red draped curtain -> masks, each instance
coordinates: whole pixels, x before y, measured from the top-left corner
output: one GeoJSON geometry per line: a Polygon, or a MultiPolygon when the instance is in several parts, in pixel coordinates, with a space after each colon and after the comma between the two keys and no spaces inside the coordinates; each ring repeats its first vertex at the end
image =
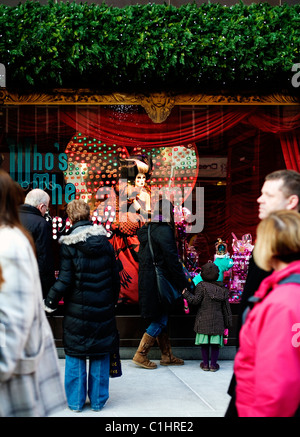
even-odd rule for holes
{"type": "Polygon", "coordinates": [[[210,107],[208,111],[193,111],[193,118],[189,112],[181,113],[180,124],[177,117],[170,116],[166,122],[161,124],[152,123],[147,114],[139,113],[125,114],[109,109],[103,108],[100,115],[91,109],[76,109],[62,111],[60,119],[65,124],[92,136],[100,137],[103,141],[128,146],[141,146],[145,147],[166,146],[176,146],[179,142],[183,144],[200,141],[207,137],[213,137],[234,127],[243,121],[263,132],[273,133],[279,135],[283,154],[287,168],[300,171],[299,148],[299,142],[300,114],[297,107],[289,107],[289,115],[278,114],[278,107],[271,108],[271,113],[266,113],[262,107],[231,107],[224,109],[224,107],[210,107]]]}
{"type": "Polygon", "coordinates": [[[287,169],[292,169],[300,172],[299,137],[300,133],[299,129],[300,125],[300,114],[298,106],[288,106],[284,107],[275,107],[272,114],[266,114],[260,108],[260,111],[250,116],[248,120],[248,123],[256,127],[261,131],[273,133],[279,136],[281,144],[282,151],[287,169]]]}
{"type": "Polygon", "coordinates": [[[258,106],[220,106],[200,107],[194,110],[179,111],[176,106],[167,120],[160,124],[153,123],[145,112],[137,109],[138,107],[130,106],[128,110],[127,106],[93,107],[82,107],[78,106],[54,108],[49,107],[45,108],[20,106],[7,109],[7,117],[5,123],[6,133],[14,133],[19,137],[29,135],[50,134],[56,132],[74,133],[80,131],[86,135],[101,139],[101,141],[129,147],[134,146],[150,147],[173,146],[201,141],[208,137],[213,138],[242,123],[255,128],[259,131],[272,133],[278,136],[280,140],[283,154],[287,168],[299,170],[299,142],[300,114],[298,106],[285,106],[283,112],[279,106],[268,107],[258,106]]]}
{"type": "Polygon", "coordinates": [[[115,143],[126,146],[144,146],[142,147],[174,146],[191,142],[197,142],[209,136],[219,135],[221,131],[226,131],[242,121],[252,111],[240,109],[239,111],[231,110],[224,111],[221,107],[215,107],[209,110],[209,114],[205,111],[194,111],[192,116],[190,111],[182,112],[179,117],[178,111],[175,110],[165,122],[160,124],[156,124],[151,121],[146,113],[133,112],[128,114],[120,113],[111,109],[102,108],[100,114],[90,109],[72,109],[61,112],[61,119],[66,125],[71,126],[76,130],[95,137],[109,143],[115,143]]]}
{"type": "Polygon", "coordinates": [[[292,169],[300,172],[300,141],[299,143],[300,135],[300,131],[291,131],[293,132],[282,133],[280,136],[281,145],[283,153],[286,166],[287,169],[292,169]]]}

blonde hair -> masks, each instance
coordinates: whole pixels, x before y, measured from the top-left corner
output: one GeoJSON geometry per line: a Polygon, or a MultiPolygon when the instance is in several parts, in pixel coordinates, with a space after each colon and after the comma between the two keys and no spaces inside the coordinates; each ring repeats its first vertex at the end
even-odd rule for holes
{"type": "Polygon", "coordinates": [[[72,222],[74,224],[79,221],[84,220],[89,220],[90,216],[90,208],[88,204],[83,201],[84,200],[78,199],[80,200],[74,200],[70,202],[67,206],[66,211],[69,218],[72,222]]]}
{"type": "Polygon", "coordinates": [[[257,238],[253,253],[254,259],[257,265],[264,270],[268,271],[272,270],[272,260],[276,259],[288,263],[300,259],[300,215],[298,212],[289,210],[281,210],[270,214],[269,216],[260,222],[257,228],[257,238]]]}

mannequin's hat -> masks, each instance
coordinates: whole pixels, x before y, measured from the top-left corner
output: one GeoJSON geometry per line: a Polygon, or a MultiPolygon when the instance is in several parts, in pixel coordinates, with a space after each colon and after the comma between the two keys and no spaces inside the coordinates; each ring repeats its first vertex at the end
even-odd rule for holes
{"type": "Polygon", "coordinates": [[[152,161],[151,156],[144,154],[139,155],[133,155],[127,158],[119,158],[120,172],[120,178],[130,180],[134,180],[139,172],[145,174],[147,183],[150,179],[153,171],[153,165],[152,161]]]}

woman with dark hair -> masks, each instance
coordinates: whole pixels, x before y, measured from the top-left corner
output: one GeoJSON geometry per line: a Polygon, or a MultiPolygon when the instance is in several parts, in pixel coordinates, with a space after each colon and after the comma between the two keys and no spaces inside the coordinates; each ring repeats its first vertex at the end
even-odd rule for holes
{"type": "Polygon", "coordinates": [[[182,265],[179,260],[176,243],[173,205],[168,199],[162,199],[155,205],[152,222],[144,225],[137,233],[140,242],[139,255],[139,274],[138,278],[139,286],[139,301],[142,317],[151,321],[143,336],[136,353],[133,358],[134,363],[144,368],[153,369],[158,366],[149,360],[147,355],[157,339],[157,341],[162,353],[160,365],[184,365],[184,360],[175,357],[172,353],[169,337],[167,332],[168,314],[170,309],[161,304],[159,298],[155,271],[149,246],[148,235],[148,226],[151,226],[151,240],[155,259],[158,265],[165,271],[168,278],[171,278],[172,283],[177,285],[180,290],[189,287],[189,283],[183,271],[182,265]]]}
{"type": "Polygon", "coordinates": [[[21,225],[18,214],[18,207],[22,200],[22,190],[5,171],[0,169],[0,307],[0,417],[38,417],[47,416],[65,407],[65,396],[60,374],[57,354],[51,330],[43,309],[41,284],[33,242],[27,231],[21,225]]]}

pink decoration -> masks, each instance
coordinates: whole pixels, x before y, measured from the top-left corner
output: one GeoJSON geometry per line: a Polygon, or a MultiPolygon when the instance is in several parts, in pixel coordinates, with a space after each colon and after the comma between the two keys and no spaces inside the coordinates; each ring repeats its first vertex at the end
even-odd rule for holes
{"type": "Polygon", "coordinates": [[[233,240],[232,243],[233,253],[231,257],[233,260],[234,264],[231,271],[231,277],[229,280],[229,303],[240,303],[241,297],[245,284],[248,271],[249,260],[254,246],[252,244],[252,238],[251,234],[244,234],[240,241],[232,231],[233,240]]]}

